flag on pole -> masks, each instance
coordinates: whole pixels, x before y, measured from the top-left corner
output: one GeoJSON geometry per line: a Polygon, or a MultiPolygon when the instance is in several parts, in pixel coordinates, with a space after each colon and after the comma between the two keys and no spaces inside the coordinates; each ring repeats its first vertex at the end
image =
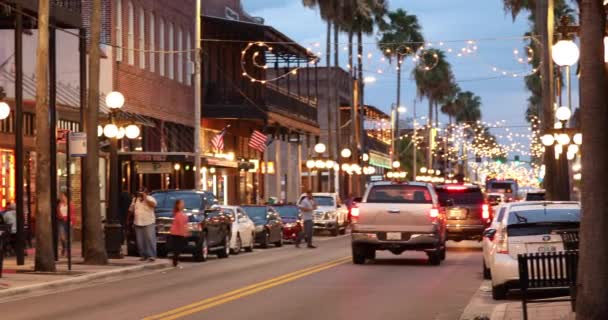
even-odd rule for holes
{"type": "Polygon", "coordinates": [[[224,137],[230,125],[227,125],[222,131],[212,138],[211,142],[212,146],[216,152],[220,152],[224,150],[225,145],[224,144],[224,137]]]}
{"type": "Polygon", "coordinates": [[[272,141],[268,136],[261,132],[257,130],[254,130],[250,138],[248,146],[260,152],[265,152],[266,148],[271,141],[272,141]]]}

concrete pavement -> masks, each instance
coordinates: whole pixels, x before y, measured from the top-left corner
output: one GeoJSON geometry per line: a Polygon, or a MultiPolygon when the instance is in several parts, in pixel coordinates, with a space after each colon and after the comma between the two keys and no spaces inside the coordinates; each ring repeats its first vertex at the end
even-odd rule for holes
{"type": "Polygon", "coordinates": [[[350,248],[348,236],[318,241],[319,249],[297,249],[290,245],[280,248],[257,250],[250,254],[245,253],[225,259],[213,259],[205,263],[185,263],[184,268],[149,272],[145,274],[52,294],[0,303],[0,318],[8,320],[18,319],[140,319],[165,313],[159,319],[258,319],[277,318],[302,319],[457,319],[481,282],[479,267],[480,252],[476,249],[457,248],[449,250],[447,260],[439,267],[428,266],[424,253],[407,253],[398,257],[388,253],[379,253],[377,262],[361,266],[350,263],[350,248]]]}

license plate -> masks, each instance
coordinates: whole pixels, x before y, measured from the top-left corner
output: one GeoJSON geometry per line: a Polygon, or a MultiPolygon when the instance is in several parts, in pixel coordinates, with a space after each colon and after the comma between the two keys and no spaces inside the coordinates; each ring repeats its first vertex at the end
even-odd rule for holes
{"type": "Polygon", "coordinates": [[[399,232],[388,232],[386,235],[387,240],[401,240],[402,238],[402,234],[399,232]]]}
{"type": "Polygon", "coordinates": [[[554,246],[541,246],[539,247],[538,248],[538,252],[556,252],[557,250],[558,249],[554,246]]]}

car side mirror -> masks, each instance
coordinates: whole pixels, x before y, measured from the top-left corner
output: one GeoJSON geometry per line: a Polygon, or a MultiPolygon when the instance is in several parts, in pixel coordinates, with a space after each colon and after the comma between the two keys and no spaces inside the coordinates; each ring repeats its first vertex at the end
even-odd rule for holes
{"type": "Polygon", "coordinates": [[[483,236],[487,238],[491,241],[493,241],[494,238],[497,231],[496,229],[488,229],[484,231],[483,236]]]}

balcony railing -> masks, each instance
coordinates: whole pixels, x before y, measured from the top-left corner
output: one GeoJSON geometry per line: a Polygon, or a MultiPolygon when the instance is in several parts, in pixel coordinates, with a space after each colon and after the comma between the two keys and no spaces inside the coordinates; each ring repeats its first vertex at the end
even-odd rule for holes
{"type": "Polygon", "coordinates": [[[81,13],[82,7],[82,1],[80,0],[51,0],[51,6],[57,8],[61,8],[66,9],[75,13],[81,13]]]}
{"type": "Polygon", "coordinates": [[[316,123],[317,120],[317,109],[312,103],[304,101],[296,96],[282,92],[278,90],[275,90],[273,86],[267,86],[265,92],[265,100],[267,107],[281,111],[289,115],[294,115],[316,123]]]}

